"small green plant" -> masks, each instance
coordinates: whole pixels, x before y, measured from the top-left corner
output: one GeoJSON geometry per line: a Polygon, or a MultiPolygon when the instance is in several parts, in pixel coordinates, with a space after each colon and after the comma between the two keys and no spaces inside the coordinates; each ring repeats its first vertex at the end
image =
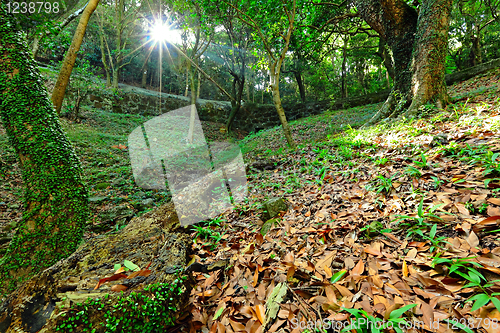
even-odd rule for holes
{"type": "Polygon", "coordinates": [[[420,202],[417,208],[416,216],[400,215],[396,215],[396,219],[392,221],[395,222],[406,220],[410,220],[410,223],[402,223],[402,225],[410,226],[410,229],[408,231],[408,237],[415,233],[422,237],[423,237],[423,230],[431,225],[425,220],[434,219],[442,220],[440,217],[434,214],[435,210],[444,205],[445,204],[441,204],[435,205],[424,210],[423,205],[424,198],[422,197],[420,202]]]}
{"type": "Polygon", "coordinates": [[[420,170],[413,166],[407,166],[405,170],[405,174],[412,178],[418,178],[422,176],[422,174],[420,170]]]}
{"type": "Polygon", "coordinates": [[[378,158],[373,162],[377,165],[380,166],[386,165],[389,160],[386,158],[378,158]]]}
{"type": "Polygon", "coordinates": [[[434,189],[439,189],[441,185],[443,182],[440,178],[433,176],[431,176],[432,181],[433,179],[434,185],[434,189]]]}
{"type": "Polygon", "coordinates": [[[428,169],[430,166],[427,160],[425,155],[421,152],[420,157],[421,157],[421,161],[414,161],[414,164],[419,167],[423,169],[428,169]]]}
{"type": "Polygon", "coordinates": [[[348,312],[356,318],[352,319],[350,325],[346,326],[341,332],[352,332],[353,329],[358,333],[380,333],[390,328],[394,329],[397,333],[401,333],[405,332],[399,327],[405,327],[407,323],[406,318],[400,318],[404,313],[418,305],[416,304],[409,304],[391,312],[387,320],[383,320],[370,315],[365,311],[361,309],[352,309],[342,308],[342,310],[348,312]]]}
{"type": "Polygon", "coordinates": [[[438,254],[434,259],[432,263],[432,267],[439,265],[445,265],[449,267],[448,274],[449,275],[453,273],[458,275],[465,279],[468,283],[461,288],[468,288],[473,287],[481,289],[481,293],[475,295],[467,300],[474,303],[470,311],[474,311],[492,302],[496,308],[500,311],[500,301],[497,297],[500,293],[489,293],[488,289],[500,281],[498,280],[488,281],[475,267],[480,268],[484,267],[480,263],[470,260],[476,257],[461,258],[457,259],[441,258],[440,259],[438,254]]]}
{"type": "Polygon", "coordinates": [[[391,191],[393,184],[393,179],[398,175],[397,173],[387,178],[382,175],[379,174],[371,183],[371,184],[367,186],[367,189],[370,190],[374,191],[378,193],[384,192],[388,193],[391,191]]]}

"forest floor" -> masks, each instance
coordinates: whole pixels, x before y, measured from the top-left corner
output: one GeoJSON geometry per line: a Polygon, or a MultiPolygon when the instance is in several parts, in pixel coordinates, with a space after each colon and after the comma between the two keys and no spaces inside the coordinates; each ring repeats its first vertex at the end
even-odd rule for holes
{"type": "MultiPolygon", "coordinates": [[[[374,114],[381,105],[371,105],[326,113],[290,123],[299,149],[290,151],[279,127],[248,136],[239,142],[247,165],[259,160],[271,166],[265,170],[249,169],[249,194],[245,202],[215,219],[193,227],[193,259],[206,264],[229,258],[227,268],[206,273],[194,273],[197,282],[186,315],[172,331],[262,332],[291,331],[314,331],[323,320],[343,329],[358,318],[357,332],[377,332],[360,324],[369,322],[404,327],[403,332],[421,331],[453,332],[453,328],[471,332],[498,332],[500,328],[500,301],[496,297],[500,287],[500,241],[496,233],[500,230],[500,147],[500,72],[496,70],[448,88],[454,102],[444,110],[424,107],[424,118],[382,124],[363,130],[356,129],[374,114]],[[272,197],[284,197],[289,209],[270,221],[262,221],[262,203],[272,197]]],[[[127,152],[127,136],[135,128],[151,118],[86,109],[81,124],[60,120],[82,162],[85,178],[89,186],[92,214],[85,237],[89,238],[122,228],[130,219],[168,201],[168,192],[142,190],[135,185],[127,152]]],[[[21,216],[23,186],[14,152],[8,144],[4,129],[0,127],[0,231],[0,257],[21,216]]],[[[235,140],[219,131],[220,124],[204,123],[204,133],[209,141],[235,140]]]]}

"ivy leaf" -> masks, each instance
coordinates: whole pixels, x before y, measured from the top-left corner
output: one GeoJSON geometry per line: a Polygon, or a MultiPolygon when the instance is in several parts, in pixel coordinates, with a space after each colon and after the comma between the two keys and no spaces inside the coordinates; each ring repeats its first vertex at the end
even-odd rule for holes
{"type": "Polygon", "coordinates": [[[139,266],[136,265],[132,262],[128,260],[124,260],[124,266],[130,270],[133,271],[138,271],[140,270],[139,266]]]}

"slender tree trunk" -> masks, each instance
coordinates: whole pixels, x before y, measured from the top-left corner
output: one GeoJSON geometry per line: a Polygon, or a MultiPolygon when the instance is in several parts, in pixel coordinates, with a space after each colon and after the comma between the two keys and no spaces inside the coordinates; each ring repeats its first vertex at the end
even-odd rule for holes
{"type": "Polygon", "coordinates": [[[229,132],[236,116],[238,113],[241,107],[241,102],[245,85],[245,77],[240,78],[240,77],[235,76],[233,80],[233,88],[232,86],[233,94],[234,98],[235,96],[235,101],[231,101],[232,106],[230,114],[226,123],[226,130],[229,132]]]}
{"type": "Polygon", "coordinates": [[[188,96],[189,88],[189,63],[186,68],[186,76],[185,89],[184,96],[186,97],[188,96]]]}
{"type": "Polygon", "coordinates": [[[343,59],[342,63],[341,82],[341,98],[346,98],[347,96],[346,77],[346,73],[347,53],[347,38],[345,35],[343,49],[342,48],[343,59]]]}
{"type": "Polygon", "coordinates": [[[87,192],[81,176],[82,172],[79,161],[71,144],[60,126],[57,115],[42,83],[42,77],[21,33],[13,29],[15,25],[13,17],[8,13],[4,1],[0,5],[0,47],[2,54],[0,61],[0,116],[10,141],[18,156],[22,171],[22,178],[27,187],[24,194],[24,209],[22,221],[4,256],[0,261],[0,294],[10,292],[26,279],[70,255],[77,247],[82,237],[88,214],[87,192]]]}
{"type": "Polygon", "coordinates": [[[452,4],[452,0],[423,0],[419,14],[418,26],[413,57],[412,74],[412,87],[411,91],[412,99],[412,103],[407,112],[408,115],[416,115],[420,106],[426,103],[434,103],[438,108],[442,108],[448,104],[450,100],[447,91],[445,80],[445,62],[448,46],[448,38],[449,20],[452,4]]]}
{"type": "Polygon", "coordinates": [[[294,71],[294,75],[296,79],[299,91],[299,93],[302,103],[304,103],[306,102],[306,98],[304,82],[303,83],[301,72],[299,71],[294,71]]]}
{"type": "Polygon", "coordinates": [[[194,130],[196,114],[196,105],[197,97],[196,99],[197,94],[196,89],[194,77],[194,73],[192,73],[191,76],[191,106],[190,119],[190,123],[188,133],[188,141],[191,145],[192,144],[194,139],[194,130]]]}
{"type": "Polygon", "coordinates": [[[275,62],[270,65],[270,77],[272,94],[273,98],[273,102],[276,108],[288,145],[293,149],[295,149],[296,145],[293,139],[290,127],[286,118],[284,109],[282,105],[279,88],[279,84],[280,70],[275,62]]]}
{"type": "Polygon", "coordinates": [[[106,86],[107,88],[111,86],[111,81],[110,70],[107,63],[106,56],[104,36],[104,31],[102,26],[102,22],[99,23],[100,30],[99,39],[100,39],[101,57],[101,61],[103,64],[104,69],[106,74],[106,86]]]}
{"type": "MultiPolygon", "coordinates": [[[[120,77],[121,65],[123,60],[122,51],[122,31],[123,27],[121,23],[123,18],[124,10],[124,0],[117,0],[116,5],[115,14],[116,12],[116,21],[119,22],[116,26],[116,57],[113,69],[112,89],[117,90],[120,77]]],[[[111,60],[111,54],[110,57],[111,60]]]]}
{"type": "Polygon", "coordinates": [[[88,4],[83,12],[76,30],[70,47],[66,54],[57,80],[51,98],[57,114],[60,114],[61,109],[64,96],[69,80],[76,58],[78,50],[79,51],[86,29],[89,19],[96,8],[100,0],[89,0],[88,4]]]}

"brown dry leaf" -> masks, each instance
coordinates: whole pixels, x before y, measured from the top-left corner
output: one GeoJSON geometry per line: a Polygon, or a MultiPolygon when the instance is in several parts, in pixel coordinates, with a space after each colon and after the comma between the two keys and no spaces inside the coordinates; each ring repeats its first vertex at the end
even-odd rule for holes
{"type": "Polygon", "coordinates": [[[500,208],[491,206],[488,206],[487,210],[487,214],[491,217],[492,216],[496,216],[500,215],[500,208]]]}
{"type": "Polygon", "coordinates": [[[101,285],[107,282],[114,281],[125,278],[127,278],[127,275],[123,274],[115,274],[110,277],[104,278],[99,280],[98,284],[95,286],[94,290],[98,289],[101,285]]]}
{"type": "Polygon", "coordinates": [[[263,324],[265,320],[265,308],[263,305],[259,304],[258,303],[255,307],[255,312],[257,317],[261,324],[263,324]]]}
{"type": "Polygon", "coordinates": [[[500,206],[500,198],[490,198],[486,200],[486,201],[495,205],[496,205],[500,206]]]}
{"type": "Polygon", "coordinates": [[[469,211],[468,210],[464,205],[459,203],[456,203],[454,204],[455,206],[461,214],[466,215],[470,215],[469,211]]]}
{"type": "Polygon", "coordinates": [[[369,247],[368,247],[364,249],[364,252],[377,256],[383,256],[383,254],[381,252],[369,247]]]}
{"type": "Polygon", "coordinates": [[[137,271],[130,274],[127,278],[127,279],[131,279],[138,276],[142,276],[146,277],[150,275],[151,274],[151,270],[147,269],[142,269],[144,270],[137,271]]]}
{"type": "Polygon", "coordinates": [[[479,246],[479,240],[476,234],[472,231],[469,236],[468,238],[467,236],[467,242],[471,248],[477,248],[475,247],[479,246]]]}
{"type": "Polygon", "coordinates": [[[481,231],[485,229],[497,227],[500,223],[500,215],[494,215],[496,216],[491,216],[481,221],[473,226],[473,228],[474,232],[478,232],[481,231]]]}
{"type": "Polygon", "coordinates": [[[361,258],[353,269],[352,268],[351,275],[354,276],[359,276],[363,274],[364,270],[364,264],[362,259],[361,258]]]}
{"type": "Polygon", "coordinates": [[[408,275],[409,273],[407,264],[405,260],[403,260],[402,272],[404,277],[408,277],[408,275]]]}
{"type": "Polygon", "coordinates": [[[207,290],[201,293],[196,294],[196,296],[206,297],[210,297],[214,295],[215,294],[217,290],[215,289],[210,289],[212,290],[207,290]]]}
{"type": "Polygon", "coordinates": [[[128,289],[128,286],[120,284],[118,284],[113,286],[112,285],[111,290],[116,292],[123,291],[124,291],[128,289]]]}

